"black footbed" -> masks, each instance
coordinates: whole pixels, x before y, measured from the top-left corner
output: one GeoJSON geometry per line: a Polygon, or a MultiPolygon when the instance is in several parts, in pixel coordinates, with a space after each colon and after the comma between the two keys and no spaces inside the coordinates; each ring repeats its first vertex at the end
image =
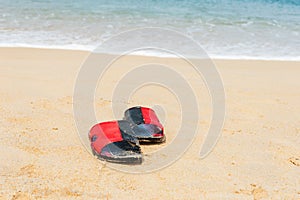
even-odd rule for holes
{"type": "Polygon", "coordinates": [[[126,141],[119,141],[121,142],[117,142],[111,143],[107,145],[102,149],[100,154],[99,154],[93,150],[93,154],[97,156],[99,159],[108,161],[110,162],[128,164],[141,164],[142,162],[142,156],[140,147],[134,143],[133,143],[126,141]],[[110,156],[102,155],[106,152],[109,152],[110,156]]]}

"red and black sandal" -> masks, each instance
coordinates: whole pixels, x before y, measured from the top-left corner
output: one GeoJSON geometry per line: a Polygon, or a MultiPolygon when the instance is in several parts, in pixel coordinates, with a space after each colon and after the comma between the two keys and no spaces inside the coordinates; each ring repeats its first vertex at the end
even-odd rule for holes
{"type": "Polygon", "coordinates": [[[124,119],[128,121],[130,123],[135,137],[142,143],[148,142],[153,143],[161,143],[166,141],[166,138],[164,132],[164,128],[162,124],[160,122],[155,112],[151,108],[143,107],[137,106],[139,107],[133,107],[126,110],[124,114],[124,119]]]}
{"type": "Polygon", "coordinates": [[[139,141],[133,136],[134,134],[128,121],[122,120],[117,121],[112,121],[104,122],[94,125],[91,129],[89,133],[89,139],[91,143],[92,153],[97,156],[99,159],[108,161],[110,162],[128,164],[142,164],[142,157],[141,150],[139,145],[139,141]]]}

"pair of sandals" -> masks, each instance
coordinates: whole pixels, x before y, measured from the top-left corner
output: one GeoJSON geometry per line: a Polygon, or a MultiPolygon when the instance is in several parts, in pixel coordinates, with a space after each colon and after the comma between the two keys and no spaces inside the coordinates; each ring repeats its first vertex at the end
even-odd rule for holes
{"type": "Polygon", "coordinates": [[[102,160],[105,160],[110,162],[128,164],[141,164],[143,159],[141,149],[139,145],[141,143],[161,143],[165,142],[166,138],[164,133],[164,129],[157,116],[155,112],[151,108],[141,107],[133,107],[126,110],[124,114],[124,119],[120,120],[104,122],[97,124],[92,127],[89,132],[89,138],[93,154],[102,160]]]}

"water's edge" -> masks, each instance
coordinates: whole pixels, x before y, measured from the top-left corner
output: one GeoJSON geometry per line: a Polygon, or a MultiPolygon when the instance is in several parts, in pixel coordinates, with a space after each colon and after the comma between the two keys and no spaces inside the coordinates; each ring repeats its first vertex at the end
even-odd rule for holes
{"type": "MultiPolygon", "coordinates": [[[[40,50],[58,50],[73,51],[77,51],[88,52],[92,53],[94,49],[92,48],[76,48],[60,46],[50,46],[24,45],[0,45],[0,48],[19,49],[21,49],[19,48],[31,50],[29,49],[40,50]]],[[[240,60],[261,61],[296,61],[296,62],[300,61],[300,58],[282,58],[262,57],[238,56],[234,57],[235,56],[219,56],[209,55],[209,58],[215,60],[240,60]]],[[[176,56],[169,56],[158,54],[137,53],[133,53],[132,56],[145,56],[149,57],[168,58],[179,58],[176,56]]],[[[119,55],[111,52],[106,52],[108,53],[101,53],[99,54],[112,55],[119,55]]],[[[193,59],[198,59],[196,58],[190,58],[193,59]]]]}

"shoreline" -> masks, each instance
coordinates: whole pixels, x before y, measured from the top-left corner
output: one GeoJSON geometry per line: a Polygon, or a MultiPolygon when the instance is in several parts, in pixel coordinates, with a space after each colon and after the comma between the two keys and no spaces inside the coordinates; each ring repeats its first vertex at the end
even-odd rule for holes
{"type": "MultiPolygon", "coordinates": [[[[300,57],[294,58],[281,58],[265,57],[245,56],[241,57],[237,56],[236,57],[230,56],[208,56],[213,60],[226,60],[230,61],[234,60],[249,61],[273,61],[294,62],[300,62],[300,57]]],[[[81,52],[85,52],[89,53],[93,51],[95,49],[93,48],[78,48],[78,49],[70,47],[71,48],[56,46],[52,47],[46,46],[48,47],[38,46],[29,46],[31,45],[25,46],[27,45],[21,46],[1,46],[0,44],[0,49],[20,49],[45,50],[68,51],[81,52]]],[[[162,58],[166,58],[170,59],[175,58],[179,58],[177,57],[173,57],[161,55],[145,54],[140,54],[136,53],[138,54],[131,54],[130,56],[152,57],[162,58]]],[[[101,53],[99,54],[112,55],[117,55],[119,54],[109,53],[101,53]]],[[[200,59],[198,58],[193,58],[191,57],[187,59],[200,59]]]]}

